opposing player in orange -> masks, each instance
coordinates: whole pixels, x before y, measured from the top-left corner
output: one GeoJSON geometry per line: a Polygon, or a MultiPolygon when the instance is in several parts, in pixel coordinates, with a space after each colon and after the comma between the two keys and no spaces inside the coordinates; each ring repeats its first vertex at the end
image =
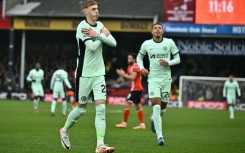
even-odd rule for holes
{"type": "Polygon", "coordinates": [[[127,127],[127,123],[130,112],[130,107],[134,102],[137,111],[138,113],[138,118],[140,123],[139,125],[134,127],[133,129],[137,130],[139,129],[143,129],[147,128],[145,127],[143,111],[141,103],[141,96],[143,88],[142,83],[141,76],[141,72],[139,67],[137,63],[136,62],[136,54],[132,53],[129,53],[128,56],[128,64],[127,73],[125,73],[125,71],[121,69],[118,69],[116,70],[117,74],[123,76],[125,79],[130,80],[130,92],[127,97],[127,101],[125,106],[123,120],[124,121],[119,124],[116,124],[116,127],[121,128],[125,128],[127,127]]]}

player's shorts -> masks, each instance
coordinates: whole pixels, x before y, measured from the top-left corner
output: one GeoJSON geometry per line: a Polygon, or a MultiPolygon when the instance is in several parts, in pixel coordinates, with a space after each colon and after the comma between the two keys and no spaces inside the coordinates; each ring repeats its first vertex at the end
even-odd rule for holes
{"type": "Polygon", "coordinates": [[[57,99],[58,97],[59,99],[59,95],[63,100],[66,96],[66,95],[64,91],[65,90],[53,90],[53,98],[57,99]]]}
{"type": "Polygon", "coordinates": [[[79,85],[76,87],[76,99],[78,103],[82,104],[86,104],[91,97],[92,99],[92,101],[97,100],[106,100],[106,90],[105,77],[103,76],[100,76],[96,77],[80,77],[78,80],[77,78],[78,82],[75,84],[79,85]]]}
{"type": "Polygon", "coordinates": [[[235,104],[236,100],[236,96],[231,96],[227,95],[227,103],[230,104],[235,104]]]}
{"type": "Polygon", "coordinates": [[[171,82],[148,82],[148,92],[149,98],[155,98],[159,97],[160,98],[162,102],[168,103],[169,102],[171,87],[171,82]]]}
{"type": "Polygon", "coordinates": [[[36,85],[31,87],[32,89],[32,93],[33,91],[34,96],[39,96],[43,97],[44,95],[43,87],[40,85],[36,85]]]}
{"type": "Polygon", "coordinates": [[[134,91],[130,92],[127,96],[127,102],[130,102],[135,104],[139,104],[141,101],[141,97],[142,91],[134,91]]]}

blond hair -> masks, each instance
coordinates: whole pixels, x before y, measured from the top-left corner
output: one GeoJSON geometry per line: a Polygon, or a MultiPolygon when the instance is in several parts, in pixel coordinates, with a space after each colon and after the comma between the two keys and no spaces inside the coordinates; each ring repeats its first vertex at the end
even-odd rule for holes
{"type": "Polygon", "coordinates": [[[85,1],[81,1],[81,8],[82,10],[89,7],[93,5],[97,5],[98,3],[96,1],[92,0],[83,0],[85,1]]]}

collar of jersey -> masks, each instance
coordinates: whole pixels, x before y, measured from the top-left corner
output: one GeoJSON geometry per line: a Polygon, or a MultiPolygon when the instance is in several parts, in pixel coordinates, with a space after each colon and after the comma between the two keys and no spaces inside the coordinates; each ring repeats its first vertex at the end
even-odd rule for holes
{"type": "Polygon", "coordinates": [[[97,23],[94,25],[89,24],[86,19],[85,20],[87,23],[88,24],[93,27],[96,27],[97,25],[97,23]]]}
{"type": "Polygon", "coordinates": [[[159,42],[158,42],[153,39],[154,42],[157,43],[161,43],[162,42],[164,38],[162,36],[162,40],[159,42]]]}

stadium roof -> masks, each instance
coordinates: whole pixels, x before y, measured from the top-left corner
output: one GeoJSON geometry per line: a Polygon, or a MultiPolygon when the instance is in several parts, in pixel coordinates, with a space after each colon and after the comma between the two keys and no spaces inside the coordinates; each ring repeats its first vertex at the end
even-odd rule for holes
{"type": "MultiPolygon", "coordinates": [[[[156,15],[162,14],[163,6],[163,0],[156,0],[152,1],[146,0],[97,0],[99,7],[100,17],[105,18],[114,18],[137,19],[152,19],[156,15]]],[[[27,0],[28,6],[20,4],[10,9],[6,13],[6,15],[11,16],[23,16],[28,17],[26,16],[35,17],[79,17],[83,16],[80,9],[79,0],[27,0]]]]}

